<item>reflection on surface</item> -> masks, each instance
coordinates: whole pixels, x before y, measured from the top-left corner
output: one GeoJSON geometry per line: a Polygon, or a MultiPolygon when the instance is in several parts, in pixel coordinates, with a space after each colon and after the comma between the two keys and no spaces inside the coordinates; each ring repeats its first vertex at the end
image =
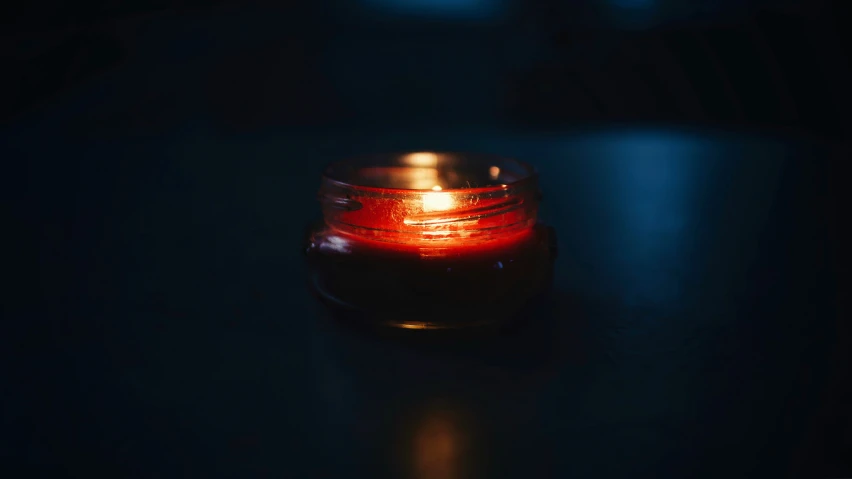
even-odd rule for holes
{"type": "Polygon", "coordinates": [[[414,189],[429,190],[434,188],[440,182],[439,173],[437,169],[433,167],[417,167],[395,172],[390,181],[394,180],[393,176],[399,177],[400,185],[392,185],[398,187],[409,189],[414,189]]]}
{"type": "Polygon", "coordinates": [[[410,477],[420,479],[453,479],[464,477],[463,464],[468,441],[457,414],[449,411],[438,410],[426,413],[416,425],[413,434],[411,473],[410,477]]]}
{"type": "Polygon", "coordinates": [[[345,238],[337,236],[329,236],[326,240],[323,247],[335,252],[344,254],[350,252],[351,246],[349,242],[345,238]]]}
{"type": "Polygon", "coordinates": [[[414,322],[404,322],[398,324],[399,327],[405,329],[427,329],[428,325],[424,323],[414,322]]]}
{"type": "Polygon", "coordinates": [[[428,152],[413,152],[405,155],[402,159],[402,163],[408,166],[426,168],[435,168],[438,163],[438,156],[436,153],[428,152]]]}

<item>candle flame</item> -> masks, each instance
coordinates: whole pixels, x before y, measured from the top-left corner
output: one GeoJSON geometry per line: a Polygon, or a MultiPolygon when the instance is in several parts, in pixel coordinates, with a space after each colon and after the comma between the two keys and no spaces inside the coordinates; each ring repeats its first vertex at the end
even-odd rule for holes
{"type": "Polygon", "coordinates": [[[495,180],[499,177],[500,173],[500,168],[496,166],[493,166],[489,168],[489,173],[491,180],[495,180]]]}
{"type": "Polygon", "coordinates": [[[426,193],[422,195],[423,207],[424,212],[445,211],[453,208],[455,202],[452,196],[448,193],[440,192],[440,187],[438,186],[432,188],[434,192],[426,193]],[[439,188],[436,191],[435,188],[439,188]]]}

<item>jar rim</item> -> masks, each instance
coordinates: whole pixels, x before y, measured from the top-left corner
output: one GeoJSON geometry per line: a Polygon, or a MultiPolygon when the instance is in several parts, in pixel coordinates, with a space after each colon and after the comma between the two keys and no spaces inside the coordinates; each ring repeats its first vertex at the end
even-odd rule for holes
{"type": "Polygon", "coordinates": [[[366,169],[396,168],[415,169],[439,169],[484,168],[479,174],[486,180],[485,172],[489,172],[486,182],[440,188],[440,191],[476,195],[486,195],[490,193],[502,194],[507,190],[537,183],[538,172],[534,167],[522,161],[512,158],[489,154],[445,151],[423,151],[421,152],[401,152],[360,156],[333,162],[324,168],[322,174],[323,181],[347,189],[355,189],[362,193],[372,193],[384,195],[409,195],[415,192],[429,191],[429,188],[415,188],[383,185],[364,181],[358,181],[358,173],[366,169]]]}
{"type": "Polygon", "coordinates": [[[326,223],[333,228],[356,236],[426,248],[444,247],[451,243],[476,243],[504,238],[529,230],[536,220],[538,205],[538,175],[533,167],[517,160],[491,155],[460,153],[415,152],[358,157],[331,164],[325,170],[318,196],[326,223]]]}

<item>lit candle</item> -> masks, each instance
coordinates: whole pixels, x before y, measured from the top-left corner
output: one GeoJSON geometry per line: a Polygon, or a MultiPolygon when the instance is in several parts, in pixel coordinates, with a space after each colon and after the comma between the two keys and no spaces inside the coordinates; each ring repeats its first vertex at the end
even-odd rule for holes
{"type": "Polygon", "coordinates": [[[313,282],[321,297],[382,318],[378,322],[409,329],[446,327],[493,321],[475,317],[474,311],[486,301],[490,307],[513,298],[525,299],[547,278],[553,258],[552,239],[547,229],[537,226],[538,193],[537,176],[532,168],[517,161],[483,156],[421,152],[392,156],[360,159],[333,164],[325,170],[319,197],[323,207],[324,224],[310,233],[308,249],[312,262],[313,282]]]}

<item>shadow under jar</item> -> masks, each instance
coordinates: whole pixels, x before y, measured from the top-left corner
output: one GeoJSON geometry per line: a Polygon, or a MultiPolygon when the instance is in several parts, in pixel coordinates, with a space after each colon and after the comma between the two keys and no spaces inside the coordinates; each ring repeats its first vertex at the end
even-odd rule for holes
{"type": "Polygon", "coordinates": [[[344,316],[375,325],[409,329],[452,329],[501,325],[515,318],[523,307],[550,284],[555,256],[555,236],[552,229],[537,222],[539,199],[538,178],[534,168],[518,161],[485,155],[423,152],[358,158],[333,164],[324,169],[319,195],[324,220],[308,231],[306,248],[312,288],[321,300],[344,316]]]}

